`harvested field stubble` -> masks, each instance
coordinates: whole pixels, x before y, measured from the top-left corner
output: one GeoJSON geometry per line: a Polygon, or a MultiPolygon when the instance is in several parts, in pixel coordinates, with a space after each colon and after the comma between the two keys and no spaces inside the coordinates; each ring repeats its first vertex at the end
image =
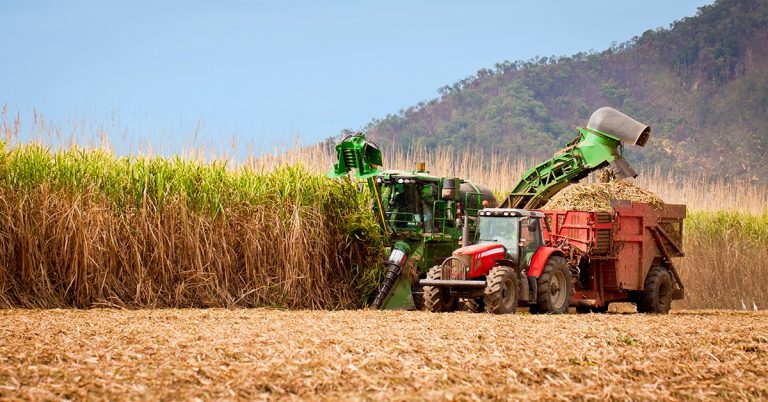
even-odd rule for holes
{"type": "Polygon", "coordinates": [[[433,314],[416,312],[227,310],[122,310],[63,311],[5,310],[0,315],[0,398],[45,399],[214,399],[227,398],[260,399],[273,398],[334,400],[356,398],[405,400],[420,399],[680,399],[768,399],[768,317],[767,313],[681,312],[664,317],[630,314],[539,316],[523,314],[500,316],[467,313],[433,314]]]}

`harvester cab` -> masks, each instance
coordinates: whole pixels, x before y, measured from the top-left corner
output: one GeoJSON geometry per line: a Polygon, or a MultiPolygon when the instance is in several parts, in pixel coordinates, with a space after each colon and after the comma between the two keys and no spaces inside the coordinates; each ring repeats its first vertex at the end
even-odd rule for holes
{"type": "Polygon", "coordinates": [[[484,201],[489,205],[496,206],[496,201],[490,189],[456,177],[444,177],[431,175],[422,163],[414,170],[382,170],[381,152],[377,146],[360,133],[345,138],[336,146],[338,161],[328,176],[334,178],[348,176],[351,171],[355,171],[354,178],[365,179],[372,196],[375,216],[387,241],[389,257],[384,264],[386,269],[379,289],[371,305],[373,308],[398,309],[415,309],[421,307],[421,290],[417,278],[424,277],[431,266],[444,260],[459,246],[463,235],[474,236],[476,214],[483,206],[484,201]],[[465,220],[467,225],[460,226],[465,220]]]}

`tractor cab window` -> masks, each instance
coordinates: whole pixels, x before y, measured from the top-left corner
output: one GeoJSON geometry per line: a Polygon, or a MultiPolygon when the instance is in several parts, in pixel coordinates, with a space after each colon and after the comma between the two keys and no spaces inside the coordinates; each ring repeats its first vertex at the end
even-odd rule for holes
{"type": "Polygon", "coordinates": [[[532,217],[524,217],[520,219],[520,240],[519,244],[521,249],[522,261],[521,261],[523,268],[527,268],[529,265],[534,253],[543,245],[540,224],[540,220],[532,217]]]}
{"type": "Polygon", "coordinates": [[[487,243],[496,242],[501,244],[505,247],[508,259],[518,260],[519,252],[519,218],[515,217],[481,217],[478,222],[477,237],[477,243],[487,243]]]}

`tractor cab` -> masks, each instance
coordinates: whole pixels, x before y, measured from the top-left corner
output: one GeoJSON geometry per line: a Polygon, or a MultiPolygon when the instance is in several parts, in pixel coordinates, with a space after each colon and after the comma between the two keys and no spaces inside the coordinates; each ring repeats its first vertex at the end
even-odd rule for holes
{"type": "Polygon", "coordinates": [[[485,208],[478,213],[478,222],[475,240],[475,244],[496,243],[505,246],[506,258],[515,262],[523,269],[528,267],[534,254],[544,243],[541,227],[544,216],[542,212],[517,209],[499,208],[485,208]]]}

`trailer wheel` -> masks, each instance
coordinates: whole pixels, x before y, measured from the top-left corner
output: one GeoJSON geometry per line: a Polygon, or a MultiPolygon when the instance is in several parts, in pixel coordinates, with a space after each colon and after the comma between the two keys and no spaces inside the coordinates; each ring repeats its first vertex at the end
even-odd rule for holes
{"type": "Polygon", "coordinates": [[[563,257],[559,256],[551,256],[547,262],[540,277],[536,280],[538,290],[536,308],[531,310],[537,313],[548,314],[556,314],[567,313],[573,293],[573,286],[571,274],[563,257]]]}
{"type": "Polygon", "coordinates": [[[518,300],[518,289],[517,276],[512,268],[504,266],[493,267],[487,276],[487,282],[483,300],[485,305],[485,311],[494,314],[502,314],[515,313],[517,308],[518,300]]]}
{"type": "Polygon", "coordinates": [[[473,298],[463,299],[463,298],[459,300],[459,309],[463,311],[474,313],[482,312],[484,309],[484,305],[483,298],[473,298]]]}
{"type": "MultiPolygon", "coordinates": [[[[456,310],[458,306],[458,298],[451,296],[448,288],[429,286],[423,286],[423,293],[422,310],[432,312],[451,312],[456,310]]],[[[427,274],[427,279],[442,279],[442,268],[438,265],[431,268],[427,274]]]]}
{"type": "Polygon", "coordinates": [[[660,266],[653,266],[648,273],[644,283],[644,288],[637,303],[637,308],[639,313],[664,314],[668,314],[671,307],[672,295],[672,284],[671,277],[667,269],[660,266]]]}

